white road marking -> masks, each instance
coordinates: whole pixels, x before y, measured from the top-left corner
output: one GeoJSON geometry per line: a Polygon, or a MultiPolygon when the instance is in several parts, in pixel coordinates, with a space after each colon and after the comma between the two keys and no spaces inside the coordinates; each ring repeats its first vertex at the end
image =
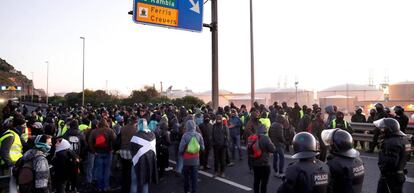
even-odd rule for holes
{"type": "MultiPolygon", "coordinates": [[[[252,188],[239,184],[230,180],[224,178],[216,177],[217,178],[213,178],[215,179],[222,182],[227,184],[241,189],[247,191],[252,191],[252,188]]],[[[199,171],[199,173],[205,176],[210,177],[211,177],[212,179],[213,175],[207,172],[203,171],[199,171]]],[[[176,162],[172,160],[169,160],[170,163],[175,164],[176,164],[176,162]]]]}

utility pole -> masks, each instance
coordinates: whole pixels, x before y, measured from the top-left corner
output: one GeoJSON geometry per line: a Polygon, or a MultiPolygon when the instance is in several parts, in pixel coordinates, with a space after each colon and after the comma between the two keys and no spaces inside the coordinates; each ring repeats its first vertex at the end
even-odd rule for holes
{"type": "Polygon", "coordinates": [[[217,0],[210,0],[212,5],[211,6],[212,13],[211,16],[211,24],[203,24],[203,27],[205,27],[209,28],[212,33],[212,96],[213,110],[217,110],[219,105],[219,86],[218,81],[219,83],[218,72],[218,15],[217,0]]]}
{"type": "Polygon", "coordinates": [[[211,0],[212,6],[211,4],[212,12],[211,16],[212,21],[211,25],[212,39],[212,91],[213,109],[217,111],[219,104],[219,86],[218,65],[218,11],[217,0],[211,0]]]}
{"type": "Polygon", "coordinates": [[[253,27],[253,5],[252,0],[250,0],[250,43],[251,49],[250,47],[251,53],[251,104],[252,108],[255,100],[255,78],[254,61],[254,44],[253,27]]]}
{"type": "Polygon", "coordinates": [[[109,96],[108,85],[108,80],[106,80],[105,83],[105,88],[106,94],[108,94],[109,96]]]}
{"type": "Polygon", "coordinates": [[[84,106],[85,100],[85,89],[84,87],[85,83],[84,85],[85,75],[85,37],[80,37],[83,41],[83,64],[82,79],[82,106],[84,106]]]}
{"type": "Polygon", "coordinates": [[[298,102],[298,86],[299,82],[297,80],[295,83],[295,90],[296,98],[296,102],[298,102]]]}

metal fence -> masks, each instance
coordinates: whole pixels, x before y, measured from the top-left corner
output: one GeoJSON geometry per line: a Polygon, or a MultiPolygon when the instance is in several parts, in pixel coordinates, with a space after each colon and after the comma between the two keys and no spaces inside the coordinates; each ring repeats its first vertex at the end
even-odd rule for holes
{"type": "MultiPolygon", "coordinates": [[[[351,122],[350,124],[355,132],[352,134],[354,141],[359,141],[372,142],[373,140],[374,134],[372,133],[375,129],[376,127],[371,123],[359,123],[351,122]]],[[[414,133],[414,127],[413,125],[409,125],[407,128],[406,133],[409,139],[411,139],[411,137],[414,133]]]]}

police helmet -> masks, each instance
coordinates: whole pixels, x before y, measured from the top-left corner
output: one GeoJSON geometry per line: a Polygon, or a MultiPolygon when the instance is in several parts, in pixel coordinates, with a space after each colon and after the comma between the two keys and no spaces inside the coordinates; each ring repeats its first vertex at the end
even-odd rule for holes
{"type": "Polygon", "coordinates": [[[376,121],[374,121],[374,125],[378,128],[380,129],[384,129],[385,136],[386,135],[394,135],[405,136],[405,134],[404,133],[400,131],[400,126],[397,120],[396,120],[392,118],[384,118],[376,121]]]}
{"type": "Polygon", "coordinates": [[[311,134],[307,132],[301,132],[297,134],[296,134],[293,139],[293,146],[295,154],[291,158],[298,159],[302,159],[311,158],[316,156],[320,153],[317,152],[317,143],[315,137],[311,134]]]}
{"type": "Polygon", "coordinates": [[[359,156],[359,152],[353,148],[353,139],[351,135],[346,131],[341,129],[329,129],[327,130],[323,130],[321,136],[323,141],[325,145],[330,146],[331,146],[331,150],[333,154],[341,155],[346,157],[355,158],[359,156]]]}

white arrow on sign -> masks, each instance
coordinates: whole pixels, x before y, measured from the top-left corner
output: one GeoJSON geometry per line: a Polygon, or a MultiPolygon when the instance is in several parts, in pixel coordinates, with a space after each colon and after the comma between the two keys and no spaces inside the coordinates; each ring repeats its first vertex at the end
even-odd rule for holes
{"type": "Polygon", "coordinates": [[[199,2],[198,0],[195,4],[194,0],[189,0],[193,7],[189,9],[191,10],[199,14],[200,14],[200,9],[199,2]]]}

